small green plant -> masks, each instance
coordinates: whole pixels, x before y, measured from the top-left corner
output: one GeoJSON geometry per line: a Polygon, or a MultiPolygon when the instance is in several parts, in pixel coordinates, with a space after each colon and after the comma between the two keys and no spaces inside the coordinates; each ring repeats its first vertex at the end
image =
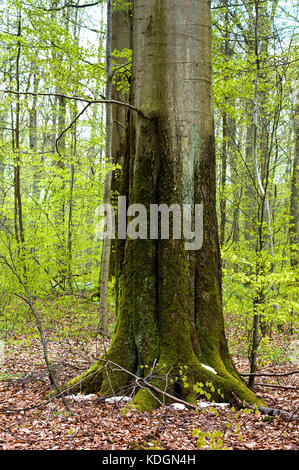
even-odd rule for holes
{"type": "Polygon", "coordinates": [[[15,376],[8,371],[6,370],[5,370],[0,373],[0,381],[5,381],[15,378],[15,376]]]}
{"type": "Polygon", "coordinates": [[[220,430],[216,430],[205,432],[204,432],[199,429],[195,429],[194,431],[193,429],[193,436],[198,438],[197,439],[197,447],[200,448],[207,446],[208,446],[210,450],[228,450],[228,448],[224,446],[223,439],[224,438],[223,434],[220,430]]]}
{"type": "MultiPolygon", "coordinates": [[[[198,438],[197,443],[198,448],[207,447],[211,450],[229,450],[229,448],[224,446],[224,439],[226,431],[230,430],[234,437],[237,437],[240,443],[243,439],[241,432],[240,433],[241,427],[238,421],[240,416],[233,406],[231,410],[233,414],[226,424],[224,432],[217,430],[209,431],[205,432],[200,429],[193,429],[193,436],[198,438]]],[[[219,417],[219,414],[216,407],[212,407],[203,409],[203,413],[212,413],[219,417]]],[[[244,409],[243,412],[248,413],[253,413],[256,411],[252,409],[244,409]]]]}

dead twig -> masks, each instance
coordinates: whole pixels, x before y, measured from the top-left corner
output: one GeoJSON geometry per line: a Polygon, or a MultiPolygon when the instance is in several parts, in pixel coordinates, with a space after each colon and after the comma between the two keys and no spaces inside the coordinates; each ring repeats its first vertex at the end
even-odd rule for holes
{"type": "Polygon", "coordinates": [[[275,388],[289,389],[294,390],[299,390],[299,387],[288,386],[284,385],[270,384],[259,383],[255,383],[256,386],[266,387],[275,388]]]}
{"type": "Polygon", "coordinates": [[[279,374],[275,373],[240,373],[239,375],[243,377],[251,376],[260,377],[281,377],[288,376],[296,374],[299,374],[299,370],[296,370],[286,373],[279,374]]]}

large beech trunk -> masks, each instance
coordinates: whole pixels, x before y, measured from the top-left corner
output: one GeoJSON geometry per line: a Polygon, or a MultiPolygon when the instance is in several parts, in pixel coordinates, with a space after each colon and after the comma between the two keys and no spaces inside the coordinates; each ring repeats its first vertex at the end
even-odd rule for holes
{"type": "MultiPolygon", "coordinates": [[[[229,354],[224,331],[221,291],[221,272],[216,213],[214,136],[211,88],[211,24],[208,0],[134,0],[133,52],[133,105],[142,112],[131,113],[128,153],[129,161],[129,203],[140,203],[149,208],[149,204],[165,204],[202,203],[204,214],[204,239],[202,248],[197,251],[185,251],[184,240],[126,240],[121,305],[112,342],[105,358],[142,377],[147,374],[147,366],[157,365],[151,381],[158,388],[180,396],[187,401],[194,402],[197,394],[196,383],[213,383],[212,396],[219,401],[232,399],[232,392],[246,402],[258,401],[255,396],[240,379],[229,354]],[[212,367],[217,373],[206,369],[203,365],[212,367]]],[[[68,384],[84,393],[97,392],[104,395],[123,394],[131,379],[124,371],[112,372],[100,361],[68,384]]],[[[142,411],[156,408],[160,404],[152,392],[140,387],[129,406],[142,411]]]]}

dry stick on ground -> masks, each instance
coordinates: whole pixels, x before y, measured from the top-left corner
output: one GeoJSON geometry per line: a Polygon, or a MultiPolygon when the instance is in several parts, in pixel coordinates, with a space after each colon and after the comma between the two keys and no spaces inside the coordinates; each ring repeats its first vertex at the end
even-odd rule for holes
{"type": "Polygon", "coordinates": [[[286,424],[282,430],[276,437],[276,439],[280,437],[285,431],[289,424],[292,419],[293,416],[296,415],[296,414],[299,409],[299,407],[297,407],[291,415],[289,419],[288,419],[286,424]]]}
{"type": "Polygon", "coordinates": [[[299,374],[299,370],[295,370],[287,373],[250,373],[240,373],[239,375],[243,377],[251,376],[253,375],[257,377],[267,376],[272,377],[272,376],[277,377],[289,376],[295,374],[299,374]]]}
{"type": "MultiPolygon", "coordinates": [[[[42,381],[43,377],[47,374],[47,368],[46,370],[42,369],[42,370],[34,372],[30,372],[29,374],[24,377],[20,377],[12,379],[10,379],[10,382],[21,383],[23,383],[36,380],[42,381]]],[[[79,371],[83,371],[86,370],[86,367],[79,367],[75,365],[63,361],[58,363],[51,366],[51,369],[56,369],[65,366],[65,367],[75,369],[79,371]]]]}
{"type": "Polygon", "coordinates": [[[293,413],[283,410],[272,408],[265,407],[261,406],[256,407],[248,403],[243,403],[239,398],[233,391],[232,395],[234,399],[236,407],[239,409],[245,408],[245,407],[250,409],[257,410],[264,414],[268,416],[279,417],[284,420],[287,421],[294,420],[292,421],[297,421],[299,417],[293,413]]]}
{"type": "Polygon", "coordinates": [[[31,443],[35,443],[36,442],[36,438],[35,440],[23,437],[21,437],[9,429],[6,429],[1,426],[0,427],[0,431],[5,432],[3,433],[8,433],[15,437],[18,441],[22,441],[31,443]]]}
{"type": "Polygon", "coordinates": [[[68,411],[73,415],[74,414],[67,402],[64,395],[62,394],[59,386],[57,383],[50,364],[48,359],[47,344],[44,335],[42,325],[39,316],[34,308],[32,299],[29,291],[16,269],[13,260],[12,253],[11,255],[11,265],[8,261],[4,256],[0,255],[0,260],[10,269],[13,274],[18,280],[20,284],[26,292],[27,297],[23,297],[22,295],[15,293],[15,295],[22,299],[29,307],[35,319],[37,328],[39,333],[43,349],[44,360],[48,370],[49,376],[51,382],[54,386],[58,393],[60,393],[63,402],[68,411]]]}
{"type": "Polygon", "coordinates": [[[289,386],[283,385],[271,384],[255,383],[256,386],[268,387],[273,388],[280,388],[294,390],[299,390],[299,387],[289,386]]]}

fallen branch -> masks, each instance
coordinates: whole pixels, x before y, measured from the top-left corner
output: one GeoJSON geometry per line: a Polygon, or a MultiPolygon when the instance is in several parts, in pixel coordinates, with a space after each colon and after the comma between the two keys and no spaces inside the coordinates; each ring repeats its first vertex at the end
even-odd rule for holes
{"type": "Polygon", "coordinates": [[[298,406],[293,412],[287,421],[286,425],[285,426],[281,431],[278,436],[275,437],[278,438],[284,433],[290,422],[291,420],[292,422],[292,417],[296,414],[299,408],[298,406]]]}
{"type": "Polygon", "coordinates": [[[296,370],[291,372],[279,374],[275,373],[241,373],[238,375],[245,377],[250,376],[261,377],[265,376],[272,377],[280,377],[289,376],[295,374],[299,374],[299,370],[296,370]]]}
{"type": "MultiPolygon", "coordinates": [[[[29,373],[29,374],[24,377],[19,377],[12,379],[8,379],[7,381],[14,383],[23,383],[37,380],[42,381],[45,375],[49,373],[48,369],[38,371],[29,373]]],[[[62,361],[58,363],[51,366],[51,370],[54,370],[59,368],[64,367],[75,369],[79,371],[82,371],[86,369],[86,367],[79,367],[75,365],[67,363],[62,361]]]]}
{"type": "Polygon", "coordinates": [[[299,390],[299,387],[288,386],[284,385],[270,384],[259,383],[255,383],[256,386],[268,387],[275,388],[279,388],[295,390],[299,390]]]}
{"type": "MultiPolygon", "coordinates": [[[[52,399],[65,397],[70,391],[77,387],[77,383],[66,388],[59,392],[58,392],[56,388],[56,392],[45,400],[36,405],[32,405],[28,407],[22,408],[17,408],[13,409],[7,408],[0,408],[0,413],[6,413],[10,414],[29,411],[33,409],[41,408],[51,401],[52,399]]],[[[88,375],[86,378],[90,378],[98,372],[94,372],[94,373],[88,375]]]]}
{"type": "Polygon", "coordinates": [[[258,409],[261,413],[266,415],[269,416],[279,417],[286,421],[290,422],[291,421],[296,421],[299,419],[298,415],[294,414],[294,412],[290,412],[283,410],[259,406],[258,409]]]}
{"type": "MultiPolygon", "coordinates": [[[[121,366],[111,361],[104,359],[99,358],[101,361],[112,365],[116,367],[120,370],[126,373],[135,379],[136,384],[140,386],[145,386],[149,388],[157,393],[167,397],[175,402],[183,404],[187,407],[198,410],[198,407],[190,403],[176,397],[172,395],[167,392],[163,391],[150,383],[145,379],[141,378],[137,376],[133,373],[127,370],[121,366]]],[[[284,410],[277,409],[264,407],[260,406],[257,407],[247,403],[244,404],[234,392],[231,392],[236,405],[239,409],[243,408],[258,409],[260,412],[269,416],[275,416],[280,417],[285,420],[290,420],[294,421],[298,419],[298,416],[284,410]]]]}
{"type": "Polygon", "coordinates": [[[0,431],[11,434],[17,441],[20,441],[32,443],[36,443],[36,439],[31,439],[23,437],[21,437],[9,429],[3,428],[1,425],[0,427],[0,431]]]}
{"type": "Polygon", "coordinates": [[[242,402],[238,396],[233,392],[232,391],[232,395],[234,399],[236,407],[239,409],[250,408],[248,409],[253,409],[257,410],[263,414],[268,416],[279,417],[286,421],[290,422],[291,421],[297,421],[299,418],[294,412],[291,413],[287,411],[278,409],[261,406],[256,406],[258,407],[251,405],[252,404],[242,402]]]}

